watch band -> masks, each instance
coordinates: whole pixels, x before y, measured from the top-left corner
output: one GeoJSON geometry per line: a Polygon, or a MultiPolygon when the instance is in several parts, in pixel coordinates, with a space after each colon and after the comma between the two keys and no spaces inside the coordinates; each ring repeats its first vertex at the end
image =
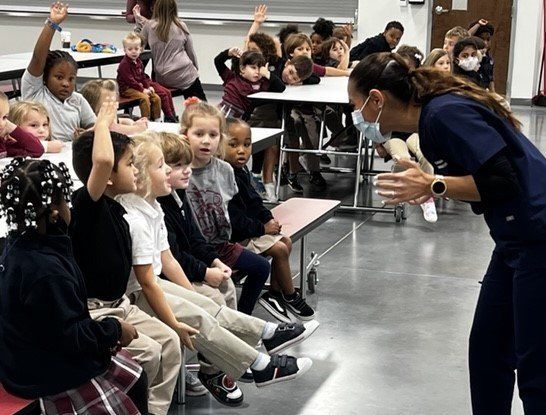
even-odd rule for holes
{"type": "Polygon", "coordinates": [[[62,30],[61,26],[60,26],[54,22],[49,18],[47,18],[45,22],[45,24],[49,25],[51,28],[59,32],[62,32],[62,30]]]}

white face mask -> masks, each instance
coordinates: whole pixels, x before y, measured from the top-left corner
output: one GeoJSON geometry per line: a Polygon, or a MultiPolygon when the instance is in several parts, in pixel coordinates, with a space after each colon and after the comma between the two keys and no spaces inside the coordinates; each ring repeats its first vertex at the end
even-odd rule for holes
{"type": "Polygon", "coordinates": [[[473,56],[475,57],[469,57],[465,59],[459,60],[459,64],[458,62],[459,67],[466,71],[476,71],[479,67],[479,60],[477,56],[473,56]]]}
{"type": "Polygon", "coordinates": [[[364,109],[370,98],[370,95],[360,110],[356,110],[352,112],[352,117],[354,126],[361,132],[363,133],[365,137],[375,143],[383,143],[387,141],[391,138],[392,133],[390,132],[385,135],[381,134],[379,120],[382,113],[382,107],[375,122],[373,123],[367,122],[364,118],[362,114],[362,110],[364,109]]]}

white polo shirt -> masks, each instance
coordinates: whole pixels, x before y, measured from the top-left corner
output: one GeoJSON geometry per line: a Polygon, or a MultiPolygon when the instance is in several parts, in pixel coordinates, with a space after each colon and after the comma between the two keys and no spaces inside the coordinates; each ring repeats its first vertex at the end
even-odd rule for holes
{"type": "MultiPolygon", "coordinates": [[[[134,194],[119,195],[115,198],[125,209],[127,212],[124,216],[129,225],[132,242],[132,261],[133,265],[145,265],[152,264],[154,273],[157,277],[161,272],[162,268],[161,253],[169,248],[167,229],[164,222],[164,214],[160,205],[156,200],[151,205],[143,198],[134,194]]],[[[134,271],[133,269],[128,282],[126,294],[128,295],[142,289],[136,278],[134,271]]]]}
{"type": "Polygon", "coordinates": [[[96,117],[92,109],[86,99],[80,93],[75,92],[63,102],[53,95],[45,85],[43,81],[43,75],[38,77],[33,76],[26,70],[23,75],[21,86],[21,93],[24,100],[36,101],[42,103],[48,111],[50,119],[51,135],[53,139],[64,141],[72,141],[77,128],[87,128],[95,124],[96,117]]]}

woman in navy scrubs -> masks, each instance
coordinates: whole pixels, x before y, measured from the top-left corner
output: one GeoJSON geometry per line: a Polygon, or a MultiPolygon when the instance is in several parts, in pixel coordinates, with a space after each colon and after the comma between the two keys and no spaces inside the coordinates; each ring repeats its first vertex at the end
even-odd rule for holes
{"type": "Polygon", "coordinates": [[[419,132],[422,153],[434,166],[436,175],[425,174],[413,161],[399,160],[400,164],[408,169],[404,173],[378,174],[375,183],[386,204],[392,205],[403,202],[418,204],[431,196],[452,198],[469,202],[475,214],[483,214],[495,244],[490,264],[483,281],[470,336],[469,353],[470,379],[473,413],[488,415],[510,415],[516,369],[519,391],[526,414],[546,415],[546,160],[540,152],[520,131],[520,122],[488,92],[464,81],[429,68],[410,71],[403,60],[395,54],[384,53],[369,56],[354,69],[349,79],[349,96],[356,109],[352,116],[356,125],[371,141],[382,142],[389,138],[389,131],[419,132]]]}

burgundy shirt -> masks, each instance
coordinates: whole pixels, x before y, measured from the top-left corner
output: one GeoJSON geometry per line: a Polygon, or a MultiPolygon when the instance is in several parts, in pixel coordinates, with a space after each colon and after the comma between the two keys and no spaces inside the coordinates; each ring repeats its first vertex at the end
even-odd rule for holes
{"type": "Polygon", "coordinates": [[[326,74],[326,67],[321,65],[318,65],[314,63],[312,69],[313,73],[320,77],[324,77],[326,74]]]}
{"type": "Polygon", "coordinates": [[[8,136],[11,138],[4,139],[0,139],[0,157],[14,157],[21,156],[25,157],[28,156],[36,158],[41,157],[44,152],[44,147],[34,135],[25,131],[19,127],[16,127],[14,131],[8,136]]]}
{"type": "Polygon", "coordinates": [[[121,94],[130,88],[142,92],[145,88],[149,88],[151,85],[151,80],[148,75],[144,72],[144,68],[142,62],[139,58],[133,62],[129,57],[125,56],[119,64],[117,72],[117,80],[119,87],[119,91],[121,94]]]}

